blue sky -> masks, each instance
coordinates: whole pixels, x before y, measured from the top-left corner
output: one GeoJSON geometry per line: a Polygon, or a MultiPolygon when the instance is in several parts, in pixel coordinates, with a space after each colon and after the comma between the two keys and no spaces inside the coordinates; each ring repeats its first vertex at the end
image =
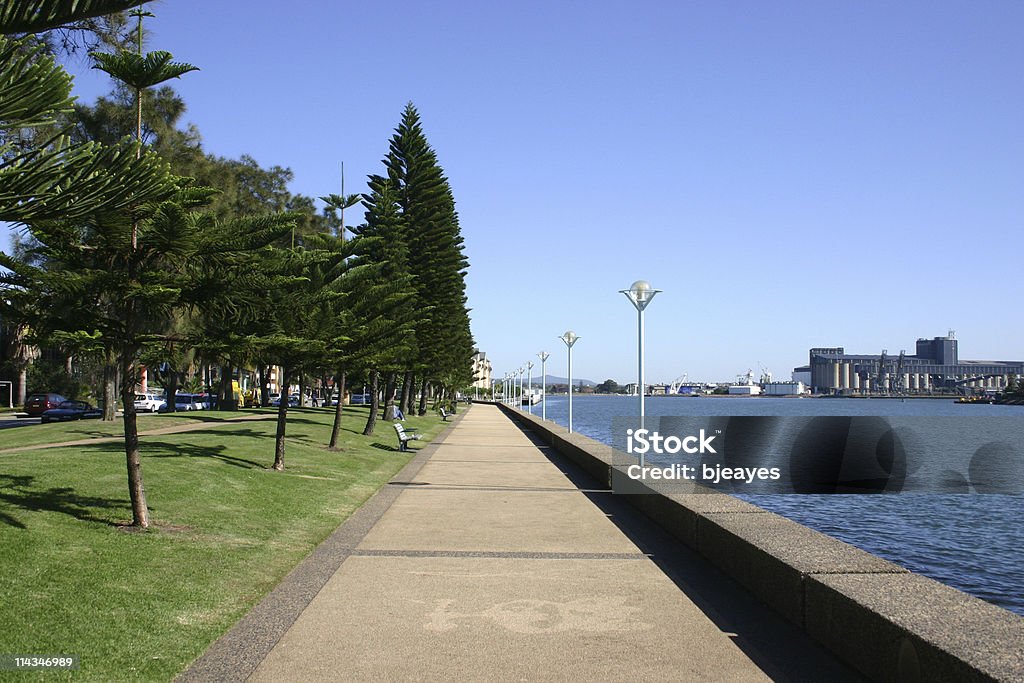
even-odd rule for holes
{"type": "MultiPolygon", "coordinates": [[[[549,350],[549,374],[565,374],[565,348],[556,337],[570,327],[583,337],[574,348],[574,376],[629,382],[635,374],[635,311],[618,291],[641,277],[663,290],[647,311],[647,380],[726,380],[762,364],[785,378],[813,346],[844,346],[853,353],[913,351],[914,339],[956,330],[963,358],[1004,360],[1024,358],[1020,265],[1024,244],[1024,80],[1023,4],[1015,1],[787,2],[421,2],[359,3],[166,0],[150,4],[151,49],[166,49],[201,68],[177,83],[209,152],[231,157],[250,154],[262,164],[292,167],[295,191],[315,196],[338,191],[340,163],[346,163],[346,192],[363,191],[366,174],[376,173],[406,101],[413,101],[453,187],[471,268],[467,280],[475,338],[500,375],[549,350]]],[[[96,71],[76,79],[76,91],[88,102],[109,88],[96,71]]]]}

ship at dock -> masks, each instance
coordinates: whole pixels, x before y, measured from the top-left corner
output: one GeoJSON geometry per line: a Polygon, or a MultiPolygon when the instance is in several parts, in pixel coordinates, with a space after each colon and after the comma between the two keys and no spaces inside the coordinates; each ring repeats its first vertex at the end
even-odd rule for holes
{"type": "Polygon", "coordinates": [[[521,405],[528,406],[538,405],[543,399],[542,391],[538,389],[533,389],[529,390],[525,390],[521,397],[521,405]]]}

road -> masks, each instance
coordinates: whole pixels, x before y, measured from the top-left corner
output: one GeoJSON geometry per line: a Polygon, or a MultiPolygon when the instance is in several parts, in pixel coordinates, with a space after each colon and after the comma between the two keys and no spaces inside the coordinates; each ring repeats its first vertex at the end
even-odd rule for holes
{"type": "Polygon", "coordinates": [[[25,425],[40,424],[40,418],[16,418],[4,416],[5,417],[0,417],[0,429],[21,426],[25,425]]]}

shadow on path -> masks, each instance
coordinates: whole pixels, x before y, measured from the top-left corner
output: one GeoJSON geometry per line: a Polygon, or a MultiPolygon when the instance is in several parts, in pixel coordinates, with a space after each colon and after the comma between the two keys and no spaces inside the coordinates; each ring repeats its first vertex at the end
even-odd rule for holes
{"type": "MultiPolygon", "coordinates": [[[[621,498],[600,484],[568,458],[527,430],[522,431],[558,469],[644,553],[698,606],[719,629],[728,634],[739,649],[775,680],[857,682],[867,680],[837,660],[798,628],[752,595],[708,561],[676,539],[621,498]]],[[[698,656],[698,644],[689,644],[698,656]]]]}

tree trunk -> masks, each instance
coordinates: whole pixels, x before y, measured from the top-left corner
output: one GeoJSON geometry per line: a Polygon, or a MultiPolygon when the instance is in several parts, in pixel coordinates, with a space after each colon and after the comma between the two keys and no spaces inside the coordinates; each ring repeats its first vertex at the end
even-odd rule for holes
{"type": "Polygon", "coordinates": [[[25,406],[24,405],[27,399],[27,365],[22,365],[18,371],[18,384],[17,389],[14,393],[14,397],[15,405],[25,406]]]}
{"type": "Polygon", "coordinates": [[[179,384],[179,373],[173,368],[168,370],[167,383],[165,389],[166,411],[171,413],[176,412],[176,396],[179,384]]]}
{"type": "Polygon", "coordinates": [[[231,363],[227,363],[221,366],[221,377],[220,386],[218,394],[218,409],[234,411],[239,409],[239,402],[235,397],[233,389],[233,383],[234,367],[231,363]]]}
{"type": "Polygon", "coordinates": [[[298,407],[304,407],[306,391],[306,377],[305,373],[300,373],[298,383],[299,405],[298,407]]]}
{"type": "Polygon", "coordinates": [[[27,324],[18,324],[14,329],[12,342],[10,346],[13,368],[18,378],[18,385],[17,390],[13,392],[17,405],[24,406],[27,399],[27,371],[33,361],[39,354],[38,349],[30,346],[24,341],[28,330],[27,324]]]}
{"type": "MultiPolygon", "coordinates": [[[[285,440],[288,406],[288,397],[285,390],[281,395],[278,409],[277,426],[275,446],[275,457],[273,469],[277,471],[284,470],[285,440]]],[[[284,367],[282,371],[282,376],[283,386],[286,387],[290,385],[290,368],[284,367]]]]}
{"type": "Polygon", "coordinates": [[[269,405],[269,366],[260,366],[258,370],[259,386],[259,399],[260,407],[265,407],[269,405]]]}
{"type": "Polygon", "coordinates": [[[377,412],[379,408],[378,383],[379,374],[375,369],[369,372],[370,378],[370,409],[366,424],[363,431],[363,435],[372,436],[377,418],[377,412]]]}
{"type": "Polygon", "coordinates": [[[417,413],[421,416],[426,415],[427,411],[426,405],[427,401],[428,392],[430,388],[430,384],[428,379],[425,376],[422,380],[418,409],[417,413]]]}
{"type": "Polygon", "coordinates": [[[116,416],[117,394],[117,377],[118,371],[117,362],[113,352],[109,350],[105,352],[103,374],[103,421],[114,421],[116,416]]]}
{"type": "Polygon", "coordinates": [[[395,399],[397,384],[397,373],[392,371],[385,374],[384,409],[384,420],[396,420],[395,399]]]}
{"type": "Polygon", "coordinates": [[[130,349],[124,349],[121,363],[121,395],[123,403],[124,442],[126,457],[129,490],[133,515],[132,526],[146,528],[150,525],[142,476],[136,413],[134,404],[135,384],[134,379],[136,368],[132,358],[134,354],[130,349]]]}
{"type": "Polygon", "coordinates": [[[340,434],[343,410],[343,403],[346,386],[346,373],[339,370],[335,376],[335,389],[338,395],[338,401],[336,406],[332,431],[328,448],[331,450],[338,450],[338,443],[340,434]]]}
{"type": "Polygon", "coordinates": [[[399,406],[402,413],[406,415],[413,414],[414,388],[415,375],[412,371],[405,371],[403,378],[403,383],[400,403],[399,406]]]}

